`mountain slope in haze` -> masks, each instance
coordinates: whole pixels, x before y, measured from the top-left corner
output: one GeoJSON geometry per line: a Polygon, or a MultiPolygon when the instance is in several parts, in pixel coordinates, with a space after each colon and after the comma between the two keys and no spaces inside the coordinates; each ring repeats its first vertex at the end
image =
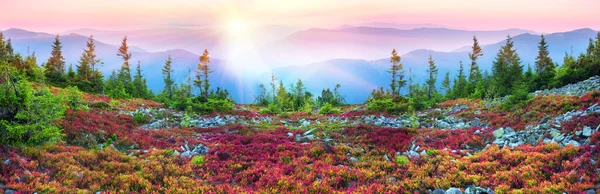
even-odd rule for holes
{"type": "MultiPolygon", "coordinates": [[[[174,28],[162,28],[126,31],[106,31],[91,29],[81,29],[64,32],[63,34],[69,34],[74,33],[86,36],[93,35],[97,40],[116,45],[120,43],[125,35],[127,35],[129,43],[155,52],[160,51],[180,49],[186,50],[200,55],[205,48],[211,51],[218,57],[223,57],[227,51],[227,46],[230,46],[231,32],[226,28],[207,27],[198,29],[174,28]]],[[[248,29],[248,38],[260,40],[264,42],[269,42],[286,36],[296,31],[296,29],[288,26],[276,25],[271,25],[255,29],[248,29]]]]}
{"type": "Polygon", "coordinates": [[[279,65],[284,64],[301,65],[311,62],[328,60],[334,58],[355,58],[371,60],[382,58],[389,54],[392,48],[396,48],[399,53],[405,53],[419,49],[428,49],[440,51],[451,51],[459,47],[469,45],[472,41],[472,37],[476,35],[482,44],[489,44],[497,42],[505,38],[508,34],[517,35],[532,32],[527,30],[513,29],[494,31],[476,31],[458,30],[442,28],[421,28],[405,30],[390,28],[360,27],[352,27],[340,29],[326,29],[314,28],[298,32],[284,38],[268,45],[263,48],[265,55],[263,56],[270,64],[279,65]]]}
{"type": "MultiPolygon", "coordinates": [[[[294,81],[301,77],[308,88],[319,89],[312,91],[319,95],[321,87],[334,87],[337,83],[342,85],[342,91],[347,97],[348,103],[363,103],[370,91],[380,86],[389,87],[390,75],[386,71],[390,65],[389,58],[374,60],[342,59],[337,59],[301,66],[284,67],[275,69],[276,75],[280,75],[285,80],[294,81]]],[[[457,77],[460,61],[464,62],[464,70],[467,76],[470,63],[468,56],[470,50],[464,49],[453,52],[442,52],[430,50],[420,49],[408,53],[401,56],[401,62],[404,68],[407,81],[410,68],[414,82],[423,84],[427,78],[428,58],[432,56],[439,70],[436,86],[440,87],[446,72],[450,72],[451,79],[457,77]]],[[[581,29],[568,32],[556,33],[545,35],[549,48],[550,55],[555,63],[561,64],[566,52],[571,52],[575,55],[584,52],[587,47],[589,39],[596,36],[597,31],[590,29],[581,29]]],[[[535,59],[538,51],[539,35],[523,34],[513,37],[514,45],[521,59],[525,70],[529,63],[534,69],[535,59]]],[[[495,57],[500,47],[504,45],[506,41],[500,41],[493,44],[481,45],[484,55],[477,61],[483,71],[488,70],[491,74],[491,68],[495,57]]],[[[402,93],[406,93],[405,87],[402,93]]]]}
{"type": "MultiPolygon", "coordinates": [[[[155,93],[163,90],[164,84],[162,73],[162,67],[170,54],[172,58],[173,72],[174,81],[178,84],[187,80],[189,74],[188,69],[194,70],[199,62],[199,56],[193,53],[180,49],[164,51],[165,52],[148,52],[142,49],[138,49],[130,44],[132,72],[134,72],[138,61],[141,61],[141,65],[142,72],[146,78],[149,88],[155,93]]],[[[243,103],[250,103],[254,96],[245,97],[247,92],[243,88],[253,88],[256,84],[252,78],[246,77],[237,69],[228,64],[224,61],[216,58],[212,58],[211,63],[213,70],[211,82],[214,88],[219,86],[228,89],[236,101],[243,103]],[[243,101],[248,98],[250,101],[243,101]]],[[[38,64],[45,63],[50,56],[52,46],[55,36],[51,34],[34,32],[18,29],[10,29],[3,32],[4,36],[11,39],[15,52],[24,55],[35,52],[38,64]]],[[[70,63],[75,68],[86,44],[88,37],[83,36],[76,34],[70,34],[60,36],[63,48],[63,55],[66,61],[67,69],[70,63]]],[[[122,59],[116,55],[118,49],[118,45],[107,44],[100,41],[95,41],[97,56],[101,59],[103,63],[99,68],[106,78],[110,75],[111,71],[119,69],[122,63],[122,59]]]]}
{"type": "MultiPolygon", "coordinates": [[[[381,86],[387,88],[389,84],[389,73],[385,72],[390,67],[389,58],[371,60],[341,58],[314,63],[276,68],[270,70],[288,86],[301,78],[309,91],[318,96],[323,88],[332,88],[338,83],[342,85],[342,93],[346,95],[347,103],[363,103],[371,90],[381,86]]],[[[149,52],[144,49],[132,49],[132,64],[136,64],[139,59],[144,74],[148,81],[149,86],[155,93],[161,91],[164,87],[161,69],[169,54],[173,59],[174,76],[177,84],[186,80],[189,75],[188,68],[194,70],[198,62],[199,56],[191,52],[181,49],[169,50],[161,52],[149,52]]],[[[235,64],[230,64],[213,56],[211,63],[213,70],[211,83],[214,89],[218,86],[228,89],[236,101],[240,103],[252,103],[255,95],[258,90],[258,83],[268,85],[270,72],[256,75],[251,75],[236,68],[235,64]]],[[[458,71],[459,62],[463,61],[466,74],[469,65],[468,56],[470,49],[456,49],[452,52],[443,52],[431,50],[419,49],[401,55],[407,80],[410,68],[415,83],[424,83],[426,78],[427,59],[431,55],[435,60],[439,70],[437,84],[440,85],[446,72],[450,72],[453,80],[458,71]]],[[[550,53],[554,61],[561,64],[566,51],[571,53],[571,48],[575,55],[585,51],[589,38],[596,36],[596,31],[589,29],[582,29],[573,31],[546,35],[550,53]]],[[[50,55],[51,46],[55,36],[51,34],[30,32],[16,29],[4,31],[5,36],[11,37],[16,51],[23,55],[27,54],[27,45],[30,52],[35,52],[39,63],[45,62],[50,55]]],[[[523,34],[513,37],[514,44],[522,60],[522,65],[534,64],[540,35],[523,34]]],[[[88,37],[75,34],[61,36],[63,51],[67,63],[75,66],[85,46],[88,37]]],[[[116,55],[118,44],[106,44],[101,41],[96,41],[97,54],[105,64],[99,68],[107,77],[112,70],[117,70],[123,61],[116,55]]],[[[502,40],[486,45],[482,45],[484,56],[480,58],[479,64],[483,70],[491,70],[492,62],[500,46],[504,45],[506,41],[502,40]]],[[[389,55],[391,49],[386,48],[383,55],[389,55]]],[[[469,36],[466,40],[473,44],[469,36]]],[[[129,43],[132,48],[137,45],[129,43]]]]}

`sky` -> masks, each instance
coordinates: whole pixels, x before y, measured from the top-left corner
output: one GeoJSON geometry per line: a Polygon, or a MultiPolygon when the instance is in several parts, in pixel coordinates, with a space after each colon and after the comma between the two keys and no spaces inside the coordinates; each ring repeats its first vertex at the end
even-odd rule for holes
{"type": "Polygon", "coordinates": [[[16,28],[57,33],[75,29],[88,28],[104,30],[129,30],[172,27],[195,28],[213,26],[229,25],[234,21],[248,25],[260,26],[267,25],[282,25],[302,29],[317,27],[325,28],[348,24],[356,24],[370,22],[382,22],[404,24],[429,23],[458,29],[481,30],[493,30],[513,28],[526,29],[544,33],[566,31],[582,28],[600,29],[600,13],[597,9],[600,5],[599,0],[367,0],[285,0],[226,0],[220,1],[196,0],[27,0],[0,0],[2,7],[0,14],[0,29],[16,28]]]}

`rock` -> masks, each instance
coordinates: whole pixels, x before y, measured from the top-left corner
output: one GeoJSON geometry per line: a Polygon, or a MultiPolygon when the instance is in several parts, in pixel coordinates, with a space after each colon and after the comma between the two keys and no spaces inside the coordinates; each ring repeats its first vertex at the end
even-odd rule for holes
{"type": "Polygon", "coordinates": [[[3,164],[7,166],[10,164],[10,159],[8,159],[4,161],[3,164]]]}
{"type": "Polygon", "coordinates": [[[443,189],[439,188],[437,189],[436,189],[430,194],[445,194],[446,193],[443,189]]]}
{"type": "Polygon", "coordinates": [[[210,148],[207,147],[202,144],[197,144],[199,145],[196,145],[192,151],[192,154],[201,155],[207,154],[209,152],[210,148]]]}
{"type": "Polygon", "coordinates": [[[308,135],[303,138],[306,138],[308,140],[313,140],[314,139],[314,135],[310,134],[312,135],[308,135]]]}
{"type": "Polygon", "coordinates": [[[386,159],[386,161],[390,162],[391,161],[387,154],[385,156],[384,154],[384,158],[386,159]]]}
{"type": "Polygon", "coordinates": [[[587,194],[596,194],[596,191],[593,189],[587,189],[589,190],[585,190],[584,193],[587,194]]]}
{"type": "Polygon", "coordinates": [[[587,126],[584,126],[582,133],[582,135],[586,137],[590,137],[592,133],[592,131],[591,127],[587,126]]]}
{"type": "Polygon", "coordinates": [[[575,132],[575,135],[580,136],[582,134],[582,130],[579,130],[575,132]]]}
{"type": "Polygon", "coordinates": [[[499,138],[503,136],[504,132],[504,128],[500,128],[496,130],[493,132],[493,135],[497,138],[499,138]]]}
{"type": "Polygon", "coordinates": [[[358,158],[352,157],[349,159],[351,161],[349,162],[356,163],[360,160],[356,159],[358,158]]]}
{"type": "Polygon", "coordinates": [[[574,140],[570,140],[567,144],[569,144],[577,147],[580,146],[580,143],[574,140]]]}
{"type": "Polygon", "coordinates": [[[600,106],[597,104],[593,104],[595,105],[590,106],[588,109],[589,112],[600,112],[600,106]]]}
{"type": "Polygon", "coordinates": [[[303,133],[304,136],[306,136],[313,133],[314,131],[314,129],[311,129],[303,133]]]}
{"type": "Polygon", "coordinates": [[[416,152],[412,150],[411,150],[407,152],[407,155],[410,157],[419,157],[420,156],[419,153],[416,152]]]}
{"type": "Polygon", "coordinates": [[[443,129],[447,129],[451,128],[450,124],[442,120],[440,120],[436,123],[437,125],[437,127],[443,129]]]}
{"type": "Polygon", "coordinates": [[[300,142],[301,140],[301,135],[300,134],[296,134],[296,137],[295,138],[297,142],[300,142]]]}
{"type": "Polygon", "coordinates": [[[182,154],[178,151],[178,150],[174,150],[173,153],[173,155],[178,156],[182,154]]]}
{"type": "Polygon", "coordinates": [[[180,157],[185,158],[190,158],[192,155],[191,151],[187,150],[188,151],[183,151],[185,152],[181,153],[180,157]]]}
{"type": "Polygon", "coordinates": [[[547,123],[551,118],[551,116],[547,116],[543,118],[542,118],[539,123],[542,124],[547,123]]]}
{"type": "Polygon", "coordinates": [[[446,189],[446,194],[462,194],[462,191],[461,190],[457,188],[452,187],[450,188],[447,190],[446,189]]]}
{"type": "Polygon", "coordinates": [[[473,121],[471,122],[471,126],[476,126],[477,127],[481,126],[481,122],[479,118],[475,117],[473,121]]]}
{"type": "Polygon", "coordinates": [[[560,135],[554,137],[553,140],[553,141],[557,142],[561,142],[564,138],[564,135],[560,134],[560,135]]]}
{"type": "Polygon", "coordinates": [[[9,189],[7,189],[3,192],[6,194],[15,194],[16,192],[16,191],[9,189]]]}

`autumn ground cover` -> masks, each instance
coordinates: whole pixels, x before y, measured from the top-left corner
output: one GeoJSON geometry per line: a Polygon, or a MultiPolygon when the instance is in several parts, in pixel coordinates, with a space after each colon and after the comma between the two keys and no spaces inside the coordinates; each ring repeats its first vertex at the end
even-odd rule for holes
{"type": "MultiPolygon", "coordinates": [[[[258,114],[256,108],[240,106],[232,113],[246,121],[272,116],[272,121],[257,123],[239,123],[209,128],[187,128],[179,126],[152,130],[140,129],[141,123],[134,123],[134,118],[123,111],[152,107],[161,108],[161,104],[147,100],[122,100],[112,108],[91,108],[87,110],[67,110],[66,115],[60,122],[65,135],[60,143],[38,146],[0,147],[0,187],[27,193],[215,193],[424,193],[439,188],[446,189],[453,187],[464,189],[473,186],[492,189],[497,193],[577,193],[590,189],[596,189],[599,182],[600,136],[596,131],[588,144],[579,146],[562,146],[556,143],[524,144],[513,148],[494,145],[494,129],[505,126],[521,129],[547,116],[556,116],[572,110],[582,110],[599,102],[599,95],[592,92],[581,97],[551,95],[535,97],[523,110],[508,110],[484,106],[483,102],[460,99],[445,102],[421,112],[426,115],[435,108],[446,109],[461,104],[470,108],[437,117],[454,116],[468,120],[479,118],[488,126],[475,126],[462,129],[442,129],[421,127],[397,128],[383,127],[361,122],[366,115],[382,115],[361,111],[360,106],[347,108],[341,114],[325,115],[298,113],[279,115],[258,114]],[[210,149],[205,153],[191,157],[182,156],[188,148],[200,144],[210,149]],[[288,124],[280,121],[294,121],[298,120],[311,121],[305,126],[288,124]],[[404,154],[411,150],[420,153],[416,156],[404,154]]],[[[583,126],[600,126],[600,114],[590,114],[562,123],[560,131],[572,133],[583,126]]],[[[111,103],[114,99],[86,94],[84,98],[88,104],[100,101],[111,103]]],[[[208,118],[216,115],[203,115],[208,118]]]]}

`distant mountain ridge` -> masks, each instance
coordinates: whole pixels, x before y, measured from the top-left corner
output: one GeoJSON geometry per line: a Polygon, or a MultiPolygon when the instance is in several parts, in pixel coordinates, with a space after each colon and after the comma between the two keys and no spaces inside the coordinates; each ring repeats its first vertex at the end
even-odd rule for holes
{"type": "MultiPolygon", "coordinates": [[[[382,58],[370,60],[339,57],[314,63],[272,68],[275,75],[283,80],[286,86],[294,82],[298,79],[302,79],[310,91],[319,96],[322,87],[333,87],[338,83],[342,85],[342,92],[347,95],[347,102],[352,103],[362,103],[371,90],[380,86],[385,87],[389,86],[389,76],[386,71],[390,64],[388,58],[382,58]]],[[[133,56],[131,60],[134,65],[140,60],[143,72],[148,80],[149,87],[156,93],[164,88],[161,69],[169,54],[173,57],[174,74],[177,84],[187,80],[188,69],[194,69],[198,63],[199,56],[185,49],[173,49],[157,52],[150,52],[142,48],[137,48],[135,44],[130,44],[133,56]]],[[[408,80],[408,69],[412,69],[412,73],[415,82],[424,83],[426,75],[425,70],[428,56],[432,55],[439,69],[438,80],[439,85],[445,73],[449,71],[453,79],[458,71],[459,62],[463,60],[465,71],[467,71],[469,62],[468,55],[470,48],[466,47],[448,52],[444,52],[428,49],[416,49],[401,55],[408,80]]],[[[260,83],[268,84],[269,71],[257,76],[250,76],[223,60],[213,57],[211,63],[215,71],[212,75],[213,87],[221,86],[229,90],[237,102],[244,103],[251,103],[260,83]]],[[[545,35],[549,46],[550,55],[555,62],[562,63],[565,52],[572,52],[576,55],[585,51],[589,38],[595,37],[597,31],[590,29],[579,29],[574,31],[555,33],[545,35]]],[[[55,35],[46,33],[34,32],[18,29],[10,29],[3,32],[5,36],[11,38],[16,52],[26,55],[29,47],[29,53],[35,52],[39,63],[45,62],[50,55],[51,47],[55,35]]],[[[512,37],[517,51],[521,57],[524,65],[533,64],[536,54],[540,36],[526,33],[512,37]]],[[[88,37],[76,34],[60,35],[67,64],[77,64],[88,37]]],[[[118,45],[105,43],[100,40],[96,40],[97,54],[105,64],[99,68],[107,76],[111,71],[119,68],[122,62],[116,54],[118,45]]],[[[479,63],[483,70],[490,70],[492,62],[500,46],[504,45],[504,39],[490,44],[482,45],[484,56],[480,58],[479,63]]],[[[385,50],[382,55],[389,55],[392,47],[379,50],[385,50]]],[[[472,45],[471,38],[466,38],[468,42],[472,45]]]]}

